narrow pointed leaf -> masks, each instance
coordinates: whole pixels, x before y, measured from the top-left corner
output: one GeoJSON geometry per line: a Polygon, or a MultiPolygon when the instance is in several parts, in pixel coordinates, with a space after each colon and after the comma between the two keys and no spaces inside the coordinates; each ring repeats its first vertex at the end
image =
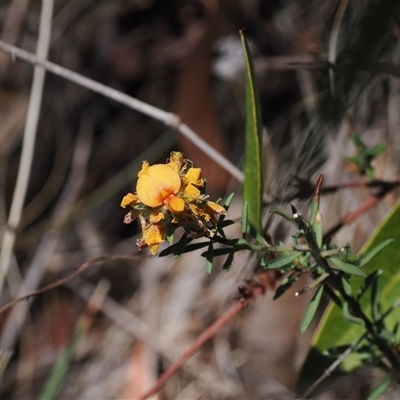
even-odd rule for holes
{"type": "Polygon", "coordinates": [[[280,268],[287,265],[291,263],[300,256],[301,252],[294,252],[294,253],[287,256],[272,260],[271,262],[267,263],[266,268],[271,269],[275,269],[280,268]]]}
{"type": "Polygon", "coordinates": [[[318,212],[317,215],[314,225],[314,228],[317,245],[321,248],[323,243],[323,223],[320,212],[319,214],[318,212]]]}
{"type": "Polygon", "coordinates": [[[319,201],[318,201],[313,198],[311,204],[311,208],[310,221],[309,221],[312,226],[314,225],[315,221],[319,208],[319,201]]]}
{"type": "Polygon", "coordinates": [[[343,305],[342,314],[343,312],[343,317],[350,322],[354,323],[363,327],[365,327],[365,325],[364,321],[360,318],[353,315],[351,313],[349,309],[348,303],[344,303],[343,305]]]}
{"type": "Polygon", "coordinates": [[[278,209],[273,209],[269,212],[275,214],[276,214],[284,218],[290,222],[294,224],[295,224],[295,222],[292,217],[291,217],[285,213],[278,209]]]}
{"type": "Polygon", "coordinates": [[[223,265],[223,270],[224,272],[228,272],[232,265],[234,258],[234,252],[231,252],[228,256],[223,265]]]}
{"type": "Polygon", "coordinates": [[[248,204],[245,200],[243,203],[242,212],[242,231],[243,235],[247,234],[249,232],[249,228],[248,211],[248,204]]]}
{"type": "Polygon", "coordinates": [[[367,264],[377,255],[385,248],[389,245],[395,240],[393,239],[388,239],[383,241],[376,246],[370,251],[367,254],[363,255],[361,262],[360,267],[362,267],[367,264]]]}
{"type": "Polygon", "coordinates": [[[378,400],[381,396],[387,389],[390,385],[392,381],[391,377],[389,376],[388,376],[381,382],[376,386],[374,387],[370,393],[367,398],[367,400],[378,400]]]}
{"type": "Polygon", "coordinates": [[[301,275],[297,274],[299,273],[294,272],[287,277],[283,279],[281,283],[276,290],[274,296],[274,300],[278,299],[280,297],[289,289],[300,279],[301,275]]]}
{"type": "Polygon", "coordinates": [[[214,243],[210,242],[207,253],[206,258],[206,268],[208,273],[211,274],[213,267],[213,263],[214,253],[213,244],[214,243]]]}
{"type": "Polygon", "coordinates": [[[202,242],[194,243],[186,245],[182,253],[185,253],[195,251],[201,248],[205,247],[209,245],[209,241],[205,241],[207,242],[202,242]]]}
{"type": "Polygon", "coordinates": [[[366,275],[360,268],[354,265],[346,263],[336,258],[331,258],[330,261],[339,269],[349,274],[354,275],[361,277],[365,277],[366,275]]]}
{"type": "Polygon", "coordinates": [[[319,304],[321,299],[324,288],[322,284],[317,290],[312,299],[305,312],[300,324],[300,329],[301,333],[303,333],[307,330],[315,316],[319,304]]]}
{"type": "Polygon", "coordinates": [[[352,296],[352,293],[351,286],[348,280],[343,276],[341,278],[343,288],[345,292],[348,296],[352,296]]]}
{"type": "Polygon", "coordinates": [[[259,233],[261,230],[262,204],[263,195],[262,138],[262,121],[261,117],[259,95],[256,83],[253,63],[249,47],[244,36],[244,32],[240,31],[241,38],[245,61],[245,92],[246,126],[244,174],[243,198],[248,204],[249,221],[259,233]]]}
{"type": "Polygon", "coordinates": [[[358,302],[367,290],[374,282],[376,280],[382,275],[383,271],[381,270],[377,270],[367,276],[360,288],[357,295],[357,300],[358,302]]]}
{"type": "Polygon", "coordinates": [[[379,279],[376,279],[373,283],[371,287],[371,307],[372,317],[373,321],[377,321],[381,318],[382,314],[380,304],[380,299],[381,295],[380,288],[380,284],[379,279]]]}
{"type": "Polygon", "coordinates": [[[231,193],[227,198],[224,203],[223,205],[226,210],[228,210],[232,202],[234,195],[234,193],[231,193]]]}

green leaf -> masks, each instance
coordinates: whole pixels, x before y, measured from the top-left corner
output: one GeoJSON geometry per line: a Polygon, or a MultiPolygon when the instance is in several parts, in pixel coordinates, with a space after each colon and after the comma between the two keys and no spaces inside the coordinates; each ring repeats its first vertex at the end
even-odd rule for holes
{"type": "Polygon", "coordinates": [[[370,251],[362,256],[361,260],[360,267],[362,267],[370,262],[373,258],[394,241],[394,239],[388,239],[383,241],[376,246],[370,251]]]}
{"type": "Polygon", "coordinates": [[[386,144],[382,143],[371,148],[370,151],[371,156],[375,158],[385,151],[386,147],[386,144]]]}
{"type": "Polygon", "coordinates": [[[242,212],[242,224],[241,222],[242,228],[242,232],[243,236],[249,232],[250,228],[249,229],[248,211],[248,204],[245,200],[243,203],[242,212]]]}
{"type": "Polygon", "coordinates": [[[234,193],[231,193],[227,198],[224,203],[223,206],[228,212],[228,210],[229,208],[233,199],[234,195],[234,193]]]}
{"type": "Polygon", "coordinates": [[[249,221],[259,233],[261,232],[262,224],[263,179],[262,133],[262,122],[258,89],[256,83],[254,69],[249,47],[246,41],[243,30],[240,33],[245,61],[245,83],[246,125],[245,130],[246,134],[245,145],[244,177],[243,196],[244,201],[248,203],[249,221]]]}
{"type": "Polygon", "coordinates": [[[206,256],[206,268],[208,273],[211,274],[213,267],[213,262],[214,254],[213,243],[211,240],[210,242],[206,256]]]}
{"type": "Polygon", "coordinates": [[[352,314],[351,313],[347,302],[345,302],[342,309],[343,317],[348,321],[361,326],[364,327],[365,327],[365,323],[364,322],[361,318],[357,317],[352,314]]]}
{"type": "Polygon", "coordinates": [[[313,320],[319,305],[322,295],[324,288],[322,284],[317,290],[312,299],[305,312],[300,324],[300,330],[302,334],[307,330],[313,320]]]}
{"type": "Polygon", "coordinates": [[[381,396],[387,389],[390,385],[392,381],[391,377],[389,376],[388,375],[385,379],[376,386],[374,387],[370,393],[367,398],[367,400],[378,400],[381,396]]]}
{"type": "Polygon", "coordinates": [[[358,276],[363,277],[367,276],[366,275],[360,268],[354,265],[348,263],[344,263],[344,262],[337,258],[330,258],[330,261],[339,269],[349,274],[358,276]]]}
{"type": "Polygon", "coordinates": [[[231,220],[227,220],[223,221],[223,222],[219,224],[219,227],[224,228],[228,226],[233,225],[235,222],[231,220]]]}
{"type": "Polygon", "coordinates": [[[209,245],[209,241],[204,241],[206,242],[201,242],[189,244],[187,244],[182,252],[182,253],[186,253],[198,250],[199,249],[203,248],[209,245]]]}
{"type": "Polygon", "coordinates": [[[175,258],[179,257],[181,254],[185,252],[185,248],[187,244],[191,242],[193,239],[188,237],[186,233],[184,233],[178,242],[168,247],[162,251],[160,252],[159,257],[164,257],[173,253],[175,258]]]}
{"type": "Polygon", "coordinates": [[[317,219],[314,225],[316,241],[319,248],[321,248],[323,244],[323,226],[322,219],[320,220],[317,219]]]}
{"type": "Polygon", "coordinates": [[[172,245],[174,240],[174,233],[170,233],[172,234],[167,234],[166,237],[169,244],[170,245],[172,245]]]}
{"type": "Polygon", "coordinates": [[[357,300],[358,302],[367,290],[374,282],[376,280],[382,275],[383,271],[381,270],[377,270],[367,276],[360,288],[357,295],[357,300]]]}
{"type": "Polygon", "coordinates": [[[228,272],[231,267],[232,264],[234,259],[234,252],[232,251],[228,256],[223,265],[223,270],[224,272],[228,272]]]}
{"type": "Polygon", "coordinates": [[[280,268],[287,265],[291,263],[301,255],[301,253],[299,252],[294,252],[294,253],[287,256],[275,259],[271,261],[266,264],[266,268],[271,269],[275,269],[280,268]]]}
{"type": "Polygon", "coordinates": [[[309,220],[310,225],[314,226],[316,218],[319,208],[319,201],[313,198],[312,201],[311,205],[310,222],[309,220]]]}
{"type": "Polygon", "coordinates": [[[379,279],[376,279],[371,286],[371,294],[370,296],[371,300],[370,300],[372,315],[372,320],[374,321],[378,321],[382,316],[382,314],[380,304],[381,293],[380,292],[380,283],[379,279]]]}
{"type": "MultiPolygon", "coordinates": [[[[383,251],[376,254],[364,264],[363,271],[368,275],[367,279],[350,278],[353,293],[357,293],[364,312],[370,319],[372,315],[370,293],[368,289],[379,274],[378,269],[383,271],[380,281],[381,291],[380,297],[382,310],[388,310],[399,296],[400,278],[400,253],[397,246],[389,244],[388,239],[395,239],[396,243],[400,243],[400,199],[388,214],[381,222],[360,251],[361,254],[369,254],[382,244],[387,246],[383,251]]],[[[355,342],[364,332],[363,328],[344,320],[340,308],[329,305],[326,310],[320,325],[313,338],[312,353],[314,358],[316,353],[322,354],[326,349],[355,342]]],[[[400,306],[385,318],[385,325],[389,331],[393,331],[400,318],[400,306]]],[[[308,357],[303,367],[304,373],[308,373],[319,366],[310,364],[308,357]]],[[[396,334],[398,342],[400,340],[400,329],[396,334]]],[[[342,370],[349,372],[351,369],[345,370],[342,366],[342,370]]],[[[319,378],[317,373],[315,379],[319,378]]]]}
{"type": "Polygon", "coordinates": [[[343,275],[341,278],[342,285],[345,292],[348,296],[352,296],[352,292],[350,283],[349,283],[348,279],[346,279],[343,275]]]}
{"type": "Polygon", "coordinates": [[[284,218],[290,222],[294,224],[295,224],[295,222],[292,217],[291,217],[285,213],[278,209],[271,209],[270,213],[279,215],[280,216],[284,218]]]}
{"type": "MultiPolygon", "coordinates": [[[[213,257],[217,257],[223,255],[229,254],[232,252],[239,251],[240,249],[224,248],[216,248],[218,249],[213,249],[213,257]]],[[[208,248],[208,250],[202,253],[201,256],[204,257],[208,258],[209,250],[208,248]]]]}
{"type": "Polygon", "coordinates": [[[364,152],[368,150],[368,148],[364,143],[358,134],[356,132],[352,134],[351,139],[352,139],[354,144],[359,152],[364,152]]]}
{"type": "Polygon", "coordinates": [[[284,278],[276,290],[273,299],[275,300],[279,298],[299,280],[301,276],[298,272],[294,272],[288,276],[284,278]]]}

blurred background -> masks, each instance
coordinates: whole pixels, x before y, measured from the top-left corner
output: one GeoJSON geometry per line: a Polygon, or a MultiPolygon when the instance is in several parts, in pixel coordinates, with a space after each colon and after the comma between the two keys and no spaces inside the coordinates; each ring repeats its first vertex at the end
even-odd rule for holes
{"type": "MultiPolygon", "coordinates": [[[[190,345],[194,339],[233,303],[239,285],[252,276],[256,266],[250,254],[240,254],[227,274],[218,267],[208,276],[201,253],[186,254],[177,259],[152,257],[147,250],[138,253],[135,243],[140,234],[138,224],[123,225],[122,196],[134,189],[141,162],[164,163],[171,150],[180,150],[202,170],[212,199],[236,192],[229,219],[241,219],[240,183],[178,132],[151,118],[47,72],[34,155],[25,204],[1,305],[16,296],[22,285],[36,289],[72,273],[87,260],[99,256],[108,256],[68,284],[43,294],[1,316],[0,346],[11,357],[1,379],[0,399],[39,399],[54,367],[78,330],[80,334],[61,376],[57,399],[135,399],[155,382],[158,375],[190,345]],[[102,293],[97,313],[86,310],[93,293],[102,293]]],[[[392,1],[205,0],[59,1],[54,2],[49,60],[166,111],[174,113],[220,153],[241,169],[244,141],[244,60],[238,32],[243,27],[253,55],[260,93],[264,126],[266,194],[270,204],[289,213],[289,201],[305,211],[310,185],[322,171],[327,185],[342,184],[360,178],[346,167],[346,158],[357,153],[349,138],[356,130],[368,146],[386,142],[387,149],[374,165],[377,179],[394,180],[399,172],[400,70],[393,64],[400,64],[399,2],[392,1]]],[[[297,374],[306,355],[312,331],[300,337],[298,325],[310,296],[293,296],[296,287],[274,303],[269,293],[222,330],[170,380],[156,399],[292,399],[295,395],[297,374]]],[[[4,235],[20,161],[22,140],[33,73],[33,66],[0,52],[0,233],[4,235]]],[[[35,54],[42,5],[40,1],[1,1],[0,6],[0,39],[35,54]]],[[[334,237],[339,246],[350,242],[356,252],[399,195],[393,192],[372,211],[334,237]]],[[[322,211],[327,230],[371,195],[370,189],[339,192],[323,198],[322,211]]],[[[365,398],[365,390],[373,384],[370,371],[361,372],[350,381],[333,388],[321,398],[365,398]]],[[[291,238],[289,228],[266,213],[265,224],[274,243],[291,238]]],[[[239,222],[228,231],[234,238],[241,234],[239,222]]]]}

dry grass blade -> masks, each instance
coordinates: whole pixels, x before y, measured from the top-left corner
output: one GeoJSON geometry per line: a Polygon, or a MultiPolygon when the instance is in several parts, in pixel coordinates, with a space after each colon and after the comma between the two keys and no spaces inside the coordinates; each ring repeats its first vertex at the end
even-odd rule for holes
{"type": "MultiPolygon", "coordinates": [[[[79,135],[75,146],[70,174],[58,201],[53,213],[53,219],[56,223],[45,233],[30,264],[28,271],[24,279],[24,283],[18,295],[20,297],[26,294],[26,292],[35,290],[39,285],[48,264],[58,244],[63,230],[68,223],[68,219],[73,211],[79,191],[83,183],[92,144],[91,130],[88,120],[84,119],[81,124],[79,135]]],[[[28,308],[28,304],[18,304],[19,319],[16,319],[16,312],[14,308],[1,333],[1,337],[0,342],[2,346],[8,348],[13,346],[19,327],[20,322],[26,314],[28,308]]]]}
{"type": "MultiPolygon", "coordinates": [[[[4,235],[1,248],[0,259],[0,293],[1,293],[5,277],[8,271],[16,237],[16,231],[19,225],[28,185],[35,143],[45,76],[46,71],[40,68],[36,67],[34,73],[25,127],[23,144],[21,157],[17,180],[8,221],[8,227],[4,235]]],[[[37,52],[38,58],[46,58],[49,50],[51,33],[51,22],[53,10],[53,1],[43,1],[42,5],[37,52]]]]}

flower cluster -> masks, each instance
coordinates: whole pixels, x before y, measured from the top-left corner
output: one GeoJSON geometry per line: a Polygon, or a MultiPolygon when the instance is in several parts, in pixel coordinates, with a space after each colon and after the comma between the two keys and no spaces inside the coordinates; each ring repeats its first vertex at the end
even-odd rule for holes
{"type": "Polygon", "coordinates": [[[128,193],[121,202],[121,207],[131,206],[132,210],[125,215],[124,222],[129,224],[139,217],[143,234],[142,238],[137,240],[137,246],[139,250],[148,247],[153,255],[157,252],[160,243],[171,237],[177,227],[181,226],[194,237],[206,236],[211,238],[214,234],[213,229],[217,223],[215,215],[226,214],[225,208],[214,202],[208,201],[208,197],[204,193],[204,181],[201,177],[201,168],[195,168],[190,160],[185,160],[181,152],[171,152],[170,157],[166,164],[149,165],[147,161],[143,162],[141,170],[138,174],[138,179],[136,189],[136,194],[128,193]]]}

